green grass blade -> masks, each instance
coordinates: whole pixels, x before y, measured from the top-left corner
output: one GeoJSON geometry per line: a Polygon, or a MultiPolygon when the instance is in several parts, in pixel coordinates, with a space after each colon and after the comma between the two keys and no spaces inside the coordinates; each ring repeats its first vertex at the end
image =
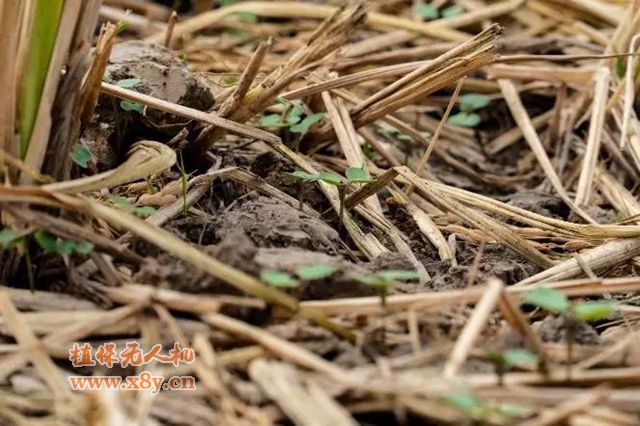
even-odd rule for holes
{"type": "Polygon", "coordinates": [[[19,120],[21,157],[25,156],[28,148],[38,111],[43,88],[45,83],[52,54],[54,49],[59,23],[61,16],[64,0],[35,0],[30,37],[24,72],[21,83],[19,103],[19,120]]]}

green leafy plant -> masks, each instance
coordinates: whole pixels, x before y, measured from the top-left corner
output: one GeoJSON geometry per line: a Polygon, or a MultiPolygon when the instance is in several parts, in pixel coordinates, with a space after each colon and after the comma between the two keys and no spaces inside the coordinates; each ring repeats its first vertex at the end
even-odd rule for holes
{"type": "MultiPolygon", "coordinates": [[[[141,114],[144,112],[144,105],[140,103],[132,101],[125,100],[121,100],[120,105],[121,109],[125,111],[133,111],[137,112],[141,114]]],[[[134,88],[143,81],[137,78],[131,78],[127,79],[122,79],[114,83],[119,87],[127,89],[134,88]]]]}
{"type": "Polygon", "coordinates": [[[125,198],[118,196],[112,195],[111,198],[114,203],[119,207],[126,211],[142,218],[148,217],[156,213],[156,211],[153,207],[149,206],[145,206],[139,207],[131,205],[125,198]]]}
{"type": "Polygon", "coordinates": [[[45,253],[55,253],[61,255],[69,255],[74,252],[85,255],[91,252],[94,247],[90,242],[84,241],[80,241],[78,242],[70,240],[65,240],[48,233],[45,231],[40,230],[33,233],[33,235],[35,240],[45,253]]]}
{"type": "Polygon", "coordinates": [[[368,174],[364,167],[350,167],[346,170],[345,174],[347,178],[350,183],[367,183],[371,181],[371,179],[368,174]]]}
{"type": "Polygon", "coordinates": [[[409,270],[382,270],[370,275],[353,275],[354,279],[362,283],[376,288],[380,297],[381,305],[385,307],[389,288],[396,282],[401,281],[408,281],[420,279],[420,275],[417,271],[409,270]]]}
{"type": "Polygon", "coordinates": [[[332,275],[336,270],[335,266],[323,264],[301,267],[296,270],[296,274],[300,279],[305,280],[318,280],[326,278],[332,275]]]}
{"type": "Polygon", "coordinates": [[[413,9],[414,13],[419,16],[423,20],[432,20],[440,18],[447,18],[455,16],[461,14],[466,10],[460,5],[454,5],[446,8],[440,11],[432,5],[428,4],[417,4],[413,9]]]}
{"type": "Polygon", "coordinates": [[[451,116],[448,121],[449,124],[466,127],[476,127],[481,121],[481,117],[476,111],[487,106],[490,102],[490,98],[488,96],[477,94],[466,94],[461,97],[459,105],[460,112],[451,116]]]}
{"type": "MultiPolygon", "coordinates": [[[[38,230],[32,233],[34,239],[45,253],[56,253],[62,255],[69,255],[74,252],[85,255],[91,252],[94,248],[93,244],[87,241],[75,241],[62,239],[42,230],[38,230]]],[[[6,249],[14,247],[23,242],[25,237],[29,235],[29,232],[20,232],[7,229],[3,229],[0,233],[0,246],[6,249]]]]}
{"type": "Polygon", "coordinates": [[[436,19],[440,16],[437,8],[429,4],[419,4],[414,7],[413,11],[423,20],[431,20],[436,19]]]}
{"type": "Polygon", "coordinates": [[[598,302],[594,301],[574,303],[570,302],[566,295],[550,288],[543,287],[539,287],[523,295],[522,302],[560,315],[563,319],[563,327],[565,331],[565,339],[567,344],[568,362],[567,368],[569,372],[572,362],[572,351],[578,327],[582,323],[587,323],[599,321],[608,318],[618,311],[618,307],[616,303],[608,301],[604,301],[598,302]]]}
{"type": "Polygon", "coordinates": [[[130,112],[132,111],[135,112],[142,114],[144,113],[144,106],[138,102],[134,102],[126,100],[123,100],[120,102],[120,106],[122,110],[130,112]]]}
{"type": "MultiPolygon", "coordinates": [[[[289,174],[294,177],[300,179],[302,183],[306,183],[322,181],[326,183],[334,186],[338,189],[339,199],[339,221],[341,227],[344,215],[344,202],[346,195],[346,191],[349,183],[366,183],[371,181],[364,167],[352,167],[347,168],[345,173],[347,180],[345,181],[340,177],[328,172],[322,172],[318,174],[314,174],[308,173],[302,170],[297,170],[289,174]]],[[[301,185],[299,196],[300,208],[302,208],[305,185],[301,185]]]]}
{"type": "Polygon", "coordinates": [[[462,392],[449,395],[444,399],[448,404],[465,415],[477,421],[487,422],[490,424],[503,424],[514,419],[525,418],[529,416],[534,412],[531,408],[520,404],[506,403],[498,403],[498,404],[483,400],[467,392],[462,392]]]}
{"type": "Polygon", "coordinates": [[[80,143],[76,143],[78,144],[73,145],[70,155],[73,162],[82,168],[87,168],[92,157],[90,150],[84,145],[80,143]]]}
{"type": "Polygon", "coordinates": [[[500,385],[503,385],[503,377],[508,368],[519,366],[520,367],[527,367],[538,366],[539,362],[538,356],[524,349],[510,349],[500,352],[491,352],[486,355],[486,359],[493,364],[500,385]]]}
{"type": "Polygon", "coordinates": [[[301,281],[310,281],[323,279],[332,275],[336,270],[335,266],[322,264],[299,267],[296,271],[297,279],[285,272],[273,270],[266,270],[261,273],[261,279],[269,285],[280,288],[296,288],[300,286],[301,281]]]}
{"type": "Polygon", "coordinates": [[[124,79],[118,80],[115,84],[120,87],[123,88],[127,89],[132,88],[136,86],[142,82],[142,80],[137,78],[127,78],[129,79],[124,79]]]}
{"type": "Polygon", "coordinates": [[[7,249],[12,247],[19,243],[23,239],[23,235],[16,231],[8,229],[4,229],[0,231],[0,247],[7,249]]]}
{"type": "Polygon", "coordinates": [[[297,280],[292,277],[288,273],[279,271],[271,270],[266,270],[261,273],[261,279],[268,284],[274,287],[281,288],[297,288],[300,284],[298,280],[297,280]]]}
{"type": "Polygon", "coordinates": [[[306,115],[301,101],[295,101],[291,102],[283,98],[279,97],[275,101],[282,104],[286,107],[284,114],[273,114],[265,115],[260,118],[260,125],[267,128],[277,128],[286,127],[292,133],[299,134],[306,133],[310,127],[322,120],[325,114],[320,112],[306,115]]]}

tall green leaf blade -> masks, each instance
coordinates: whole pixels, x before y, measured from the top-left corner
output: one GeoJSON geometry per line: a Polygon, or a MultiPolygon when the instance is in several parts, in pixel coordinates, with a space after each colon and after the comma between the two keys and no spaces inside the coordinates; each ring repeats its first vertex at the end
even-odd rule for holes
{"type": "Polygon", "coordinates": [[[22,159],[26,155],[31,138],[40,103],[43,90],[56,40],[64,0],[34,0],[33,5],[33,16],[29,41],[19,95],[19,114],[20,146],[22,159]]]}

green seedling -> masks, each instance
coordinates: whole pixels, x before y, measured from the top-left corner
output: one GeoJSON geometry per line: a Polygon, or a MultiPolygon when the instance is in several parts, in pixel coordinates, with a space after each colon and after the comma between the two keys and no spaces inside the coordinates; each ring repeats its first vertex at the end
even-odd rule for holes
{"type": "Polygon", "coordinates": [[[318,264],[309,266],[301,267],[296,270],[297,279],[285,272],[273,270],[266,270],[261,273],[261,279],[268,284],[274,287],[287,289],[298,288],[302,281],[312,281],[327,278],[333,274],[337,269],[331,265],[318,264]]]}
{"type": "Polygon", "coordinates": [[[486,355],[486,359],[493,364],[498,380],[499,385],[502,387],[504,375],[509,368],[516,367],[535,367],[539,365],[539,359],[535,354],[523,349],[512,349],[499,352],[491,352],[486,355]]]}
{"type": "Polygon", "coordinates": [[[70,240],[65,240],[57,237],[44,231],[40,230],[35,232],[33,235],[35,240],[42,249],[44,253],[55,253],[63,256],[72,254],[74,252],[85,255],[90,253],[94,247],[90,242],[84,241],[80,241],[78,242],[70,240]]]}
{"type": "MultiPolygon", "coordinates": [[[[85,241],[76,241],[61,239],[43,230],[39,230],[32,233],[34,239],[42,249],[44,253],[54,253],[62,255],[69,255],[75,252],[79,254],[88,254],[92,251],[94,247],[92,243],[85,241]]],[[[24,239],[29,233],[15,231],[7,229],[3,229],[0,233],[0,246],[5,249],[13,248],[24,242],[24,239]]]]}
{"type": "Polygon", "coordinates": [[[84,145],[80,143],[76,143],[78,144],[73,145],[70,156],[73,162],[82,168],[87,168],[92,158],[90,150],[84,145]]]}
{"type": "Polygon", "coordinates": [[[261,126],[268,128],[288,128],[289,132],[296,134],[302,134],[307,132],[312,126],[320,121],[324,118],[324,113],[319,112],[305,116],[305,111],[301,102],[297,101],[291,102],[283,98],[279,97],[275,101],[286,106],[284,114],[271,114],[262,116],[260,120],[261,126]]]}
{"type": "Polygon", "coordinates": [[[567,369],[569,375],[572,362],[572,351],[578,327],[580,323],[587,323],[599,321],[607,318],[614,314],[618,309],[617,304],[608,301],[598,302],[586,302],[574,303],[570,302],[566,295],[550,288],[541,287],[533,290],[523,295],[522,302],[560,315],[563,319],[563,327],[565,331],[565,339],[567,344],[568,362],[567,369]]]}
{"type": "Polygon", "coordinates": [[[137,207],[130,204],[125,198],[118,196],[112,195],[111,198],[114,203],[119,207],[126,211],[126,212],[131,213],[139,217],[144,218],[148,217],[156,213],[156,209],[150,206],[137,207]]]}
{"type": "Polygon", "coordinates": [[[464,8],[460,5],[454,5],[444,9],[440,11],[435,7],[429,4],[418,4],[413,8],[414,13],[420,17],[423,21],[430,20],[434,20],[440,18],[447,18],[451,17],[456,16],[464,12],[464,8]]]}
{"type": "Polygon", "coordinates": [[[429,4],[419,4],[414,7],[413,11],[423,20],[433,20],[439,18],[439,13],[437,8],[429,4]]]}
{"type": "MultiPolygon", "coordinates": [[[[44,253],[55,253],[63,256],[75,253],[87,255],[93,250],[94,245],[87,241],[75,241],[58,238],[44,231],[40,230],[32,233],[33,239],[42,249],[44,253]]],[[[33,271],[33,266],[26,238],[32,232],[28,231],[19,232],[7,229],[0,230],[0,249],[11,249],[15,248],[23,254],[26,262],[27,272],[30,288],[32,292],[35,290],[35,281],[33,271]]]]}
{"type": "Polygon", "coordinates": [[[417,271],[407,270],[382,270],[370,275],[354,275],[353,278],[362,283],[376,288],[380,297],[382,307],[386,307],[386,300],[389,288],[395,283],[399,281],[408,281],[420,279],[420,275],[417,271]]]}
{"type": "Polygon", "coordinates": [[[0,231],[0,247],[7,249],[11,248],[15,246],[20,243],[23,239],[24,235],[16,231],[8,229],[4,229],[0,231]]]}
{"type": "MultiPolygon", "coordinates": [[[[339,215],[340,231],[342,226],[344,214],[344,201],[346,197],[346,191],[349,183],[367,183],[372,181],[363,165],[362,167],[349,167],[345,173],[347,180],[345,181],[340,177],[328,172],[322,172],[318,174],[314,174],[308,173],[302,170],[297,170],[289,174],[300,179],[302,184],[321,181],[334,186],[337,188],[339,197],[339,215]]],[[[305,186],[301,185],[299,196],[300,209],[302,209],[305,186]]]]}
{"type": "Polygon", "coordinates": [[[288,273],[279,271],[270,270],[266,270],[261,273],[261,279],[266,283],[274,287],[281,288],[288,288],[286,289],[296,288],[299,286],[300,282],[289,275],[288,273]]]}
{"type": "Polygon", "coordinates": [[[316,265],[301,267],[296,270],[296,275],[302,280],[309,281],[322,279],[327,278],[333,274],[337,269],[331,265],[319,264],[316,265]]]}
{"type": "Polygon", "coordinates": [[[451,116],[448,121],[449,124],[466,127],[475,127],[481,122],[481,118],[479,114],[474,111],[476,111],[487,106],[490,102],[490,98],[488,96],[477,94],[469,94],[461,96],[459,106],[460,112],[451,116]]]}
{"type": "Polygon", "coordinates": [[[469,393],[462,392],[447,396],[445,400],[448,404],[465,415],[479,422],[486,422],[490,424],[501,424],[518,419],[523,419],[533,414],[533,410],[529,407],[518,404],[506,403],[498,403],[498,404],[483,400],[469,393]]]}
{"type": "MultiPolygon", "coordinates": [[[[133,111],[137,112],[141,114],[144,112],[144,105],[140,103],[126,100],[121,100],[120,105],[121,109],[125,111],[133,111]]],[[[122,88],[129,89],[135,87],[143,81],[141,79],[133,78],[123,79],[116,82],[115,81],[115,85],[122,88]]]]}

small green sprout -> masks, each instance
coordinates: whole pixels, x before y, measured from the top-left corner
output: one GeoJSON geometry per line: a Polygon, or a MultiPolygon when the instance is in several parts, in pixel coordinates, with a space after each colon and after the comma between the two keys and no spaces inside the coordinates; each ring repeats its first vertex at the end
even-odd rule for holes
{"type": "Polygon", "coordinates": [[[118,196],[112,195],[111,198],[114,203],[122,209],[139,217],[144,218],[151,216],[157,212],[153,207],[149,206],[138,207],[130,204],[125,198],[118,196]]]}
{"type": "Polygon", "coordinates": [[[280,115],[276,114],[271,114],[269,115],[265,115],[260,118],[260,124],[262,127],[271,128],[276,128],[281,126],[282,124],[280,115]]]}
{"type": "Polygon", "coordinates": [[[454,5],[444,9],[440,11],[435,7],[429,4],[418,4],[413,8],[414,13],[420,17],[423,21],[428,20],[432,20],[440,18],[448,18],[462,14],[466,10],[460,5],[454,5]]]}
{"type": "MultiPolygon", "coordinates": [[[[32,233],[35,240],[45,253],[56,253],[62,255],[68,255],[74,252],[81,254],[89,254],[94,248],[93,244],[87,241],[76,241],[61,239],[43,230],[39,230],[32,233]]],[[[0,233],[0,245],[2,248],[9,249],[23,242],[25,236],[30,234],[23,232],[19,232],[7,229],[3,229],[0,233]]]]}
{"type": "Polygon", "coordinates": [[[119,87],[127,89],[132,88],[136,86],[142,82],[142,80],[137,78],[127,78],[129,79],[124,79],[118,80],[115,84],[119,87]]]}
{"type": "Polygon", "coordinates": [[[476,127],[481,121],[481,116],[474,111],[476,111],[487,106],[490,102],[490,98],[488,96],[477,94],[466,94],[461,97],[459,105],[460,112],[451,116],[448,121],[449,124],[466,127],[476,127]]]}
{"type": "Polygon", "coordinates": [[[263,281],[274,287],[291,289],[299,287],[301,281],[310,281],[323,279],[329,277],[335,272],[336,268],[331,265],[318,264],[309,266],[301,267],[296,270],[297,279],[285,272],[273,270],[266,270],[262,272],[260,276],[263,281]]]}
{"type": "Polygon", "coordinates": [[[433,6],[429,4],[419,4],[414,7],[413,11],[423,20],[431,20],[439,18],[439,13],[437,9],[433,6]]]}
{"type": "Polygon", "coordinates": [[[539,365],[539,359],[535,354],[523,349],[511,349],[500,352],[491,352],[486,355],[486,359],[490,362],[494,364],[495,371],[500,385],[502,385],[505,371],[512,367],[534,367],[539,365]]]}
{"type": "Polygon", "coordinates": [[[322,120],[324,116],[324,113],[319,112],[307,116],[298,123],[294,124],[295,125],[290,126],[289,130],[293,133],[306,133],[312,125],[322,120]]]}
{"type": "Polygon", "coordinates": [[[130,111],[137,112],[141,114],[145,113],[144,112],[144,107],[141,103],[125,100],[120,101],[120,106],[122,110],[130,112],[130,111]]]}
{"type": "Polygon", "coordinates": [[[523,301],[527,304],[535,306],[554,313],[563,313],[567,311],[570,305],[567,297],[562,293],[550,288],[542,287],[533,290],[523,296],[523,301]]]}
{"type": "Polygon", "coordinates": [[[70,155],[73,162],[82,168],[87,168],[90,161],[92,157],[90,150],[84,145],[80,143],[76,143],[78,144],[73,145],[70,155]]]}
{"type": "Polygon", "coordinates": [[[347,178],[350,183],[367,183],[371,181],[371,179],[363,165],[362,167],[350,167],[346,170],[345,174],[347,178]]]}
{"type": "Polygon", "coordinates": [[[587,323],[599,321],[610,317],[617,312],[618,308],[617,304],[611,301],[571,303],[565,295],[551,288],[539,287],[523,295],[522,299],[523,303],[534,306],[561,315],[563,319],[563,326],[565,330],[568,356],[568,361],[567,368],[569,373],[572,362],[572,350],[579,323],[587,323]]]}
{"type": "Polygon", "coordinates": [[[6,249],[10,248],[19,243],[22,237],[22,236],[19,232],[8,229],[4,229],[0,231],[0,246],[6,249]]]}
{"type": "Polygon", "coordinates": [[[482,410],[482,402],[477,398],[473,395],[468,393],[457,393],[459,394],[454,394],[447,397],[446,400],[450,405],[458,410],[471,417],[477,417],[482,410]]]}
{"type": "MultiPolygon", "coordinates": [[[[347,178],[346,181],[340,177],[328,172],[322,172],[316,175],[301,170],[297,170],[289,174],[299,179],[304,183],[321,181],[334,186],[338,189],[339,201],[339,222],[341,231],[344,214],[344,201],[346,197],[347,183],[366,183],[371,181],[371,180],[364,166],[360,167],[352,167],[347,168],[345,174],[347,178]]],[[[304,191],[304,187],[301,185],[299,196],[300,209],[302,209],[304,191]]]]}
{"type": "MultiPolygon", "coordinates": [[[[121,109],[125,111],[133,111],[137,112],[141,114],[144,112],[144,105],[140,103],[132,101],[126,100],[121,100],[120,105],[121,109]]],[[[130,78],[126,79],[122,79],[115,82],[116,86],[127,89],[134,88],[143,81],[137,78],[130,78]]]]}
{"type": "Polygon", "coordinates": [[[599,302],[593,302],[571,303],[565,295],[551,288],[540,287],[533,290],[523,296],[523,302],[555,313],[573,316],[578,320],[586,323],[599,321],[609,317],[617,311],[618,307],[614,302],[605,301],[599,302]]]}
{"type": "Polygon", "coordinates": [[[45,231],[39,230],[33,234],[35,240],[45,253],[56,253],[63,256],[72,254],[74,252],[85,255],[92,252],[94,245],[86,241],[75,242],[75,241],[60,239],[51,234],[50,234],[45,231]]]}
{"type": "Polygon", "coordinates": [[[472,394],[464,392],[447,396],[445,400],[451,406],[467,416],[477,421],[485,421],[490,424],[501,424],[517,418],[522,419],[531,416],[533,410],[529,407],[524,406],[520,404],[514,404],[510,403],[506,404],[500,403],[498,404],[480,399],[472,394]]]}
{"type": "Polygon", "coordinates": [[[384,308],[386,305],[386,299],[389,287],[398,281],[405,281],[416,280],[420,278],[420,274],[416,271],[408,270],[380,270],[371,275],[354,275],[353,278],[362,283],[376,288],[379,294],[381,300],[381,304],[384,308]]]}
{"type": "Polygon", "coordinates": [[[286,110],[282,115],[278,114],[273,114],[265,115],[260,118],[260,123],[262,127],[271,128],[277,128],[286,127],[292,133],[299,134],[306,133],[310,127],[322,120],[325,114],[320,112],[305,116],[305,111],[301,102],[297,101],[291,102],[281,97],[277,97],[276,102],[286,106],[286,110]]]}
{"type": "Polygon", "coordinates": [[[305,280],[318,280],[326,278],[330,276],[335,272],[336,268],[331,265],[321,264],[316,265],[301,267],[296,270],[296,274],[300,279],[305,280]]]}
{"type": "Polygon", "coordinates": [[[268,284],[274,287],[281,288],[297,288],[299,285],[299,281],[298,281],[285,272],[270,270],[266,270],[261,273],[261,279],[268,284]]]}

